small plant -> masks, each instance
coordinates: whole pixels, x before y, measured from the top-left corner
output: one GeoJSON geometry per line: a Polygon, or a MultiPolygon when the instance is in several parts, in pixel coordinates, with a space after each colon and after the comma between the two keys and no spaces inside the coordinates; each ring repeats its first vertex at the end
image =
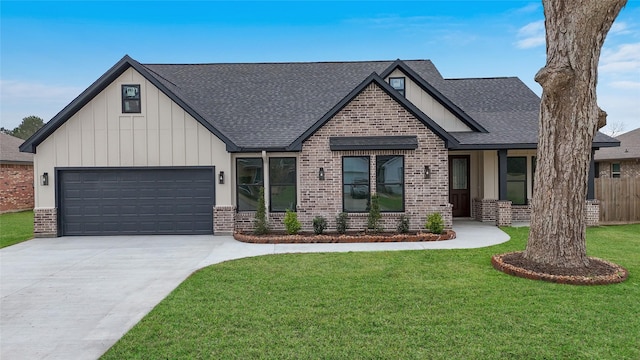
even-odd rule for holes
{"type": "Polygon", "coordinates": [[[269,227],[267,219],[265,202],[264,195],[264,189],[262,186],[259,191],[259,195],[257,208],[254,223],[254,233],[258,235],[268,234],[269,230],[269,227]]]}
{"type": "Polygon", "coordinates": [[[313,227],[315,235],[322,235],[327,226],[327,222],[325,218],[321,216],[316,216],[313,220],[313,227]]]}
{"type": "Polygon", "coordinates": [[[442,234],[442,233],[444,229],[444,223],[442,217],[440,213],[436,212],[429,215],[426,222],[425,227],[432,233],[438,234],[442,234]]]}
{"type": "Polygon", "coordinates": [[[369,211],[368,219],[367,228],[375,233],[383,231],[383,228],[380,223],[381,215],[380,213],[379,198],[378,194],[371,194],[371,205],[369,211]]]}
{"type": "Polygon", "coordinates": [[[397,232],[400,233],[404,234],[409,232],[409,217],[403,214],[399,217],[397,228],[397,232]]]}
{"type": "Polygon", "coordinates": [[[297,217],[297,213],[287,209],[285,215],[284,219],[284,223],[287,234],[291,235],[295,235],[296,234],[300,231],[301,227],[301,223],[299,221],[297,217]]]}
{"type": "Polygon", "coordinates": [[[347,229],[348,229],[348,215],[346,212],[342,212],[337,215],[336,220],[336,231],[340,234],[345,234],[347,229]]]}

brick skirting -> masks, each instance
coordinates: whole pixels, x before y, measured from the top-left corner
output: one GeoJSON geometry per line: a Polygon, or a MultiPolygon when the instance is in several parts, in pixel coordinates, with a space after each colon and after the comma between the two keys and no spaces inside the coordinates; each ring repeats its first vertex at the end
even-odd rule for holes
{"type": "Polygon", "coordinates": [[[35,208],[34,211],[34,237],[56,237],[58,232],[57,225],[57,208],[35,208]]]}

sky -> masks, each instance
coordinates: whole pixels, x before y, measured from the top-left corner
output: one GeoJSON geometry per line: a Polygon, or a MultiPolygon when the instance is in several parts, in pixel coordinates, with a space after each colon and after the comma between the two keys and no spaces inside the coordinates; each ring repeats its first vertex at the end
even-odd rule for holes
{"type": "MultiPolygon", "coordinates": [[[[542,1],[458,1],[454,0],[392,1],[124,1],[19,1],[1,0],[0,5],[0,126],[13,130],[26,116],[35,115],[47,122],[126,54],[142,63],[185,63],[296,62],[431,59],[445,78],[493,77],[517,76],[537,94],[541,95],[541,87],[533,80],[536,73],[546,62],[542,1]]],[[[597,92],[599,106],[608,113],[608,125],[602,131],[623,133],[640,127],[640,0],[629,0],[615,22],[605,41],[600,60],[597,92]]]]}

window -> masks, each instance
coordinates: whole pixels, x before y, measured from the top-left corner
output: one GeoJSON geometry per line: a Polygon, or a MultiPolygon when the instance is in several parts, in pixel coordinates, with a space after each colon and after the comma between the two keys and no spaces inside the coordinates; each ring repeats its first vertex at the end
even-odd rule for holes
{"type": "Polygon", "coordinates": [[[141,113],[140,85],[122,85],[122,113],[141,113]]]}
{"type": "Polygon", "coordinates": [[[284,212],[288,209],[292,211],[296,211],[296,158],[269,158],[269,164],[270,212],[284,212]]]}
{"type": "Polygon", "coordinates": [[[236,183],[237,201],[237,207],[238,211],[256,211],[258,202],[260,188],[263,187],[263,164],[261,158],[236,158],[237,179],[236,183]]]}
{"type": "Polygon", "coordinates": [[[362,156],[360,157],[343,157],[342,171],[343,195],[343,211],[348,212],[367,212],[369,208],[370,192],[370,165],[368,156],[362,156]]]}
{"type": "Polygon", "coordinates": [[[404,156],[376,156],[376,192],[379,196],[380,212],[400,212],[404,211],[404,156]]]}
{"type": "Polygon", "coordinates": [[[611,173],[613,178],[620,178],[621,174],[620,167],[620,163],[612,163],[611,166],[611,173]]]}
{"type": "Polygon", "coordinates": [[[405,78],[403,77],[393,77],[388,79],[391,86],[392,87],[399,92],[403,96],[405,96],[405,78]]]}
{"type": "Polygon", "coordinates": [[[527,203],[527,157],[507,157],[507,199],[511,201],[515,205],[523,205],[527,203]]]}

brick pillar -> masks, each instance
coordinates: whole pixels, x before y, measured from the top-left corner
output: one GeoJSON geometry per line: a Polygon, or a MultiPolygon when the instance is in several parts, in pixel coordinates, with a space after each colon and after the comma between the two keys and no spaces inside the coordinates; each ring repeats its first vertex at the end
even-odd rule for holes
{"type": "Polygon", "coordinates": [[[34,211],[34,237],[57,237],[58,233],[57,224],[57,208],[35,208],[34,211]]]}
{"type": "Polygon", "coordinates": [[[597,200],[586,200],[586,206],[585,213],[586,217],[585,222],[587,227],[599,226],[599,218],[600,214],[599,201],[597,200]]]}
{"type": "Polygon", "coordinates": [[[213,228],[214,235],[229,235],[233,234],[235,225],[234,219],[235,211],[235,206],[214,206],[213,216],[214,230],[213,228]]]}
{"type": "Polygon", "coordinates": [[[498,200],[497,203],[497,213],[496,226],[510,226],[512,222],[512,216],[511,201],[505,200],[498,200]]]}

